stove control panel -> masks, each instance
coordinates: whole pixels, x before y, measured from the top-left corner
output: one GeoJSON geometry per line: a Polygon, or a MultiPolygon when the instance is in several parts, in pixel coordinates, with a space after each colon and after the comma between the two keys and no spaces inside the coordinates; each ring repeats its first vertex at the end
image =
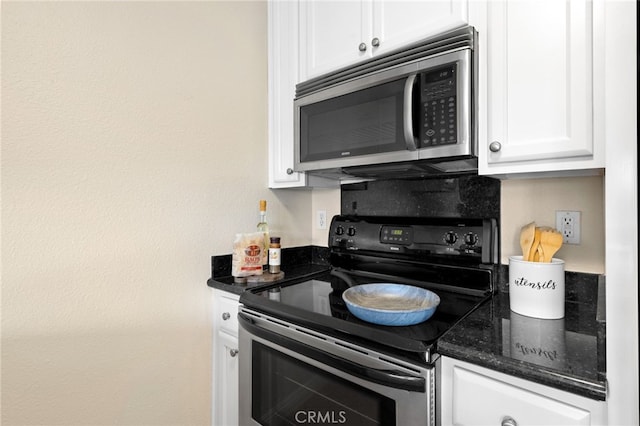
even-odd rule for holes
{"type": "Polygon", "coordinates": [[[380,241],[383,243],[394,244],[409,245],[413,243],[413,228],[405,226],[395,226],[383,225],[380,232],[380,241]]]}
{"type": "Polygon", "coordinates": [[[365,251],[377,254],[392,253],[406,258],[423,260],[431,256],[463,257],[484,263],[498,263],[498,229],[496,220],[492,219],[426,218],[402,218],[343,216],[338,215],[332,219],[329,235],[329,246],[331,250],[341,252],[354,252],[365,251]]]}

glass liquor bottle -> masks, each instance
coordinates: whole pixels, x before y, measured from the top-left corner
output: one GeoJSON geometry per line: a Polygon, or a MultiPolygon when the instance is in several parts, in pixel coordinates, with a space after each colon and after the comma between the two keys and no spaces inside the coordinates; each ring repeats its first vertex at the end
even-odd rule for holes
{"type": "Polygon", "coordinates": [[[257,231],[264,233],[264,241],[262,253],[263,265],[267,265],[268,261],[268,251],[270,242],[269,237],[269,229],[266,216],[266,208],[267,204],[266,200],[260,200],[259,205],[259,222],[257,225],[257,231]]]}

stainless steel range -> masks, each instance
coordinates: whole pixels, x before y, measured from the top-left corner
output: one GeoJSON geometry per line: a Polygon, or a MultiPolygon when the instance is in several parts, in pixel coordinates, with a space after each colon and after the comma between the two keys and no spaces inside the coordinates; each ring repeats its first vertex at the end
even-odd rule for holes
{"type": "Polygon", "coordinates": [[[490,297],[494,289],[494,278],[499,259],[497,222],[491,219],[335,216],[329,230],[330,272],[247,291],[240,297],[240,424],[279,425],[311,424],[386,425],[434,425],[437,421],[436,401],[438,352],[438,338],[490,297]],[[349,312],[341,295],[349,287],[367,283],[396,283],[421,287],[436,292],[441,301],[434,315],[422,323],[408,326],[383,326],[359,320],[349,312]]]}

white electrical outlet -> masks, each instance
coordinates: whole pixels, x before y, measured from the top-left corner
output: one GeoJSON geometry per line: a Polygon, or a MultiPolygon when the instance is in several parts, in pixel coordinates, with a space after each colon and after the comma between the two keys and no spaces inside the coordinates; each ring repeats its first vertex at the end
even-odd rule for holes
{"type": "Polygon", "coordinates": [[[317,225],[316,223],[317,228],[322,230],[327,229],[327,223],[326,211],[324,210],[318,210],[317,213],[317,225]]]}
{"type": "Polygon", "coordinates": [[[580,224],[581,215],[579,211],[556,211],[556,229],[563,235],[563,243],[570,244],[580,244],[581,239],[580,224]]]}

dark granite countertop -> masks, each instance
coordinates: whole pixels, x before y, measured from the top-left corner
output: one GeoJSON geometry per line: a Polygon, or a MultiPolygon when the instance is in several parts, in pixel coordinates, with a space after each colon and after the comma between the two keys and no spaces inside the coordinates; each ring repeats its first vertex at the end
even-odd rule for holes
{"type": "MultiPolygon", "coordinates": [[[[295,279],[304,279],[305,277],[314,275],[329,269],[328,257],[329,253],[328,248],[316,246],[306,246],[302,247],[284,248],[281,253],[281,269],[284,275],[282,282],[284,282],[295,279]]],[[[219,256],[213,256],[211,260],[212,268],[212,277],[207,282],[207,286],[239,295],[248,289],[271,284],[270,282],[262,283],[253,283],[237,284],[231,274],[231,269],[232,255],[221,255],[219,256]]]]}
{"type": "MultiPolygon", "coordinates": [[[[604,284],[599,282],[602,277],[596,275],[566,272],[566,283],[565,318],[558,320],[543,320],[520,315],[510,310],[507,284],[501,284],[499,289],[489,301],[481,306],[442,336],[438,342],[438,352],[442,355],[468,362],[507,374],[597,400],[606,400],[605,353],[605,329],[604,314],[599,308],[604,305],[604,284]]],[[[282,269],[285,274],[283,281],[303,278],[328,270],[328,249],[314,246],[299,248],[283,249],[282,269]]],[[[210,287],[241,295],[245,290],[270,283],[235,284],[230,274],[231,255],[212,256],[212,277],[207,283],[210,287]]],[[[507,268],[503,266],[500,281],[506,283],[507,268]]]]}
{"type": "MultiPolygon", "coordinates": [[[[208,286],[214,288],[239,295],[248,289],[271,284],[271,282],[252,283],[254,282],[243,284],[235,283],[234,278],[230,276],[224,277],[212,278],[207,281],[208,286]]],[[[315,275],[329,269],[326,265],[309,264],[307,265],[296,265],[285,268],[282,268],[284,276],[281,282],[286,282],[287,280],[302,279],[305,277],[315,275]]]]}
{"type": "Polygon", "coordinates": [[[438,353],[447,356],[596,400],[606,400],[605,353],[605,322],[600,320],[597,299],[591,303],[581,303],[571,300],[568,293],[565,305],[565,318],[556,320],[547,320],[528,317],[512,312],[509,305],[509,293],[499,291],[492,298],[444,335],[438,342],[438,353]]]}

